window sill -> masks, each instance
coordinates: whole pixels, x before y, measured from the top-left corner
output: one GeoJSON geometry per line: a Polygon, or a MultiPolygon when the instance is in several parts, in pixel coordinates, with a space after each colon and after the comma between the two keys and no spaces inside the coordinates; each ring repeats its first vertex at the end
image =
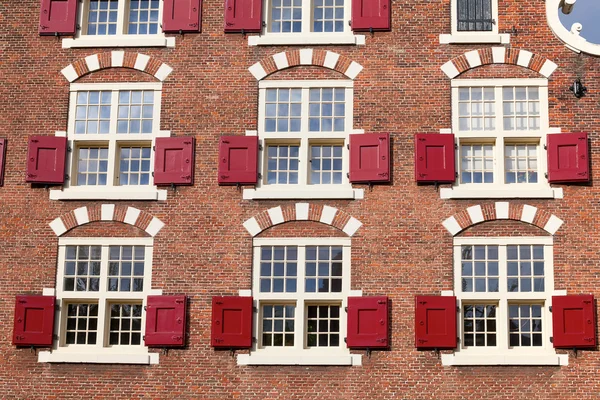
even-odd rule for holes
{"type": "Polygon", "coordinates": [[[255,353],[247,354],[239,354],[237,357],[237,364],[240,365],[328,365],[351,366],[358,366],[362,365],[362,355],[358,354],[328,354],[325,352],[318,355],[306,354],[289,354],[282,351],[277,354],[259,354],[255,353]]]}
{"type": "Polygon", "coordinates": [[[474,32],[472,33],[439,34],[439,40],[440,44],[460,44],[473,43],[506,44],[510,44],[510,34],[500,34],[480,32],[474,32]]]}
{"type": "Polygon", "coordinates": [[[102,352],[90,353],[84,353],[79,351],[75,353],[65,351],[55,350],[53,351],[41,351],[38,355],[38,362],[55,363],[91,363],[114,364],[136,364],[147,365],[159,363],[159,354],[146,352],[134,353],[127,354],[122,351],[118,353],[106,353],[102,352]]]}
{"type": "Polygon", "coordinates": [[[351,33],[346,34],[276,34],[254,35],[248,37],[248,46],[269,45],[315,45],[328,44],[332,45],[336,44],[363,45],[365,44],[365,35],[355,35],[351,33]]]}
{"type": "Polygon", "coordinates": [[[118,35],[108,37],[88,36],[81,36],[77,38],[66,38],[62,40],[62,48],[112,47],[118,48],[123,47],[175,47],[175,37],[166,37],[162,35],[118,35]]]}
{"type": "Polygon", "coordinates": [[[150,187],[148,188],[104,188],[98,187],[94,189],[69,188],[61,190],[50,190],[50,200],[156,200],[165,201],[167,198],[167,190],[162,190],[150,187]]]}
{"type": "Polygon", "coordinates": [[[343,187],[323,188],[291,187],[283,189],[266,188],[250,189],[244,189],[243,194],[243,199],[248,200],[273,199],[364,199],[364,189],[354,189],[350,187],[344,186],[343,187]]]}
{"type": "Polygon", "coordinates": [[[494,188],[478,188],[472,187],[468,188],[462,187],[440,188],[440,199],[469,199],[492,198],[555,198],[559,199],[563,198],[563,192],[562,188],[545,187],[539,188],[518,188],[514,185],[498,185],[494,188]]]}
{"type": "Polygon", "coordinates": [[[493,365],[540,365],[559,366],[568,365],[568,354],[555,354],[552,352],[544,352],[542,353],[524,353],[516,355],[496,354],[485,354],[469,355],[457,353],[453,354],[442,354],[441,359],[442,365],[447,366],[493,365]]]}

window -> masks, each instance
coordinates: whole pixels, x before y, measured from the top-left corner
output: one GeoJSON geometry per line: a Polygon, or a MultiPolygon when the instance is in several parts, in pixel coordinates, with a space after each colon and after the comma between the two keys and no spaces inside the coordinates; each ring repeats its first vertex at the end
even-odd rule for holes
{"type": "Polygon", "coordinates": [[[507,44],[510,40],[510,34],[499,34],[498,29],[498,0],[452,0],[451,5],[451,11],[452,29],[451,34],[440,34],[440,43],[444,44],[455,43],[498,43],[507,44]]]}
{"type": "Polygon", "coordinates": [[[348,181],[349,155],[347,146],[350,133],[356,133],[352,129],[353,118],[352,93],[353,82],[349,81],[261,81],[259,85],[259,118],[258,133],[261,145],[259,160],[259,169],[262,173],[256,189],[245,189],[245,198],[355,198],[356,194],[348,181]]]}
{"type": "Polygon", "coordinates": [[[364,35],[354,35],[348,22],[351,18],[351,0],[264,0],[263,19],[266,23],[263,36],[250,36],[249,45],[268,44],[306,44],[310,43],[317,44],[364,44],[364,35]]]}
{"type": "Polygon", "coordinates": [[[251,353],[241,358],[240,363],[249,364],[330,364],[351,365],[353,360],[344,342],[347,317],[344,310],[350,291],[350,238],[291,238],[287,239],[254,239],[253,296],[257,306],[256,320],[254,326],[257,342],[253,346],[251,353]]]}
{"type": "Polygon", "coordinates": [[[546,135],[548,131],[548,95],[546,79],[512,79],[484,80],[474,79],[472,80],[453,80],[452,85],[453,130],[457,141],[457,167],[458,175],[455,186],[451,189],[442,189],[442,197],[551,197],[558,196],[549,185],[545,176],[547,171],[545,147],[546,135]]]}
{"type": "Polygon", "coordinates": [[[174,38],[166,38],[162,32],[162,17],[163,1],[155,0],[85,0],[79,8],[79,29],[75,38],[63,39],[63,47],[82,47],[125,46],[174,46],[174,38]]]}
{"type": "Polygon", "coordinates": [[[124,84],[72,84],[71,91],[68,131],[67,135],[70,147],[68,167],[69,177],[63,191],[52,191],[51,198],[120,198],[157,199],[165,191],[157,191],[153,183],[152,175],[154,158],[152,149],[156,137],[168,136],[168,132],[160,131],[160,115],[161,85],[152,83],[124,84]]]}
{"type": "Polygon", "coordinates": [[[459,305],[458,319],[459,346],[454,355],[448,355],[446,359],[450,364],[558,364],[559,360],[550,341],[552,334],[552,321],[549,307],[554,290],[552,237],[465,237],[454,239],[454,293],[457,297],[459,305]]]}
{"type": "Polygon", "coordinates": [[[60,238],[57,271],[56,295],[60,316],[57,320],[58,328],[58,339],[52,352],[40,353],[40,361],[57,362],[103,362],[145,364],[158,362],[157,357],[148,352],[143,342],[145,326],[145,313],[144,308],[148,294],[155,294],[151,289],[152,238],[60,238]]]}

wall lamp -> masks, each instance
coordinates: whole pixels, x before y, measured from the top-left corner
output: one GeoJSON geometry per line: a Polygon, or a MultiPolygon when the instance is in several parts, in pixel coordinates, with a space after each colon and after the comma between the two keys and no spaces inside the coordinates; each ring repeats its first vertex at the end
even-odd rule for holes
{"type": "Polygon", "coordinates": [[[580,79],[578,77],[569,88],[570,92],[571,90],[575,96],[575,97],[580,98],[584,96],[587,91],[587,88],[582,84],[580,79]]]}

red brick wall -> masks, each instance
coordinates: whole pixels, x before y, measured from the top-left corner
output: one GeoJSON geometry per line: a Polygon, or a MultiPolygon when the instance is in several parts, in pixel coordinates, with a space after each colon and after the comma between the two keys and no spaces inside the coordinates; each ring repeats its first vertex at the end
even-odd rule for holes
{"type": "MultiPolygon", "coordinates": [[[[415,185],[413,175],[413,135],[451,127],[450,81],[439,68],[449,60],[488,45],[439,45],[438,34],[450,32],[450,0],[393,1],[392,31],[366,35],[366,46],[306,46],[333,51],[364,66],[354,85],[354,127],[369,132],[392,132],[392,184],[365,188],[365,200],[308,202],[337,208],[364,223],[352,240],[352,289],[362,289],[365,295],[388,295],[391,301],[391,350],[374,352],[358,367],[238,366],[228,351],[216,351],[209,345],[212,295],[233,295],[251,286],[252,240],[241,223],[267,209],[296,201],[246,201],[235,187],[219,187],[216,180],[218,140],[220,135],[238,135],[257,127],[257,84],[248,67],[279,52],[299,49],[294,46],[249,46],[242,34],[223,34],[223,0],[204,0],[202,34],[176,35],[176,48],[125,49],[152,56],[175,69],[163,84],[161,127],[175,135],[196,136],[196,185],[168,192],[168,201],[51,201],[46,189],[25,184],[26,142],[29,135],[51,135],[67,128],[69,84],[60,72],[62,68],[89,55],[113,49],[62,49],[60,38],[38,36],[39,1],[31,0],[0,2],[0,137],[8,138],[5,182],[0,191],[0,322],[0,397],[8,399],[158,398],[195,399],[596,399],[600,390],[598,351],[581,351],[564,367],[444,367],[434,351],[417,351],[414,347],[414,296],[452,289],[452,237],[440,223],[470,206],[492,204],[495,200],[442,200],[433,185],[415,185]],[[57,240],[48,223],[78,207],[107,203],[136,207],[162,220],[166,225],[155,238],[152,285],[167,294],[185,293],[190,297],[188,346],[162,355],[158,366],[39,364],[35,353],[11,344],[14,296],[25,293],[41,294],[42,288],[55,287],[57,240]]],[[[509,201],[513,204],[530,204],[565,221],[554,238],[555,287],[573,294],[590,293],[600,296],[600,244],[596,166],[600,164],[598,103],[600,64],[598,58],[570,51],[551,32],[546,24],[544,3],[536,0],[500,2],[499,32],[517,29],[508,48],[524,49],[559,64],[549,81],[550,126],[590,133],[593,184],[564,186],[564,199],[509,201]],[[567,88],[578,75],[589,89],[588,96],[577,100],[567,88]]],[[[486,222],[465,231],[463,235],[492,235],[498,232],[526,235],[546,233],[518,221],[486,222]]],[[[294,222],[267,230],[261,236],[341,235],[332,228],[313,222],[294,222]]],[[[69,232],[68,236],[139,236],[138,228],[97,221],[69,232]]],[[[460,78],[541,76],[525,68],[507,65],[489,65],[465,72],[460,78]]],[[[93,72],[77,82],[153,81],[148,74],[121,68],[93,72]]],[[[340,73],[318,67],[297,67],[271,75],[268,79],[344,79],[340,73]]]]}

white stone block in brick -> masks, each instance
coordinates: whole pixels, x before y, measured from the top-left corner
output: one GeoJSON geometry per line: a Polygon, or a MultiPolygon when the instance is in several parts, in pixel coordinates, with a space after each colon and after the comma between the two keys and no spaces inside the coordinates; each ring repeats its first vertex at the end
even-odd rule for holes
{"type": "Polygon", "coordinates": [[[556,70],[558,66],[553,62],[549,60],[546,60],[542,66],[539,72],[544,76],[547,78],[556,70]]]}
{"type": "Polygon", "coordinates": [[[164,226],[165,224],[159,219],[155,217],[153,217],[153,218],[145,230],[149,235],[154,237],[164,226]]]}
{"type": "Polygon", "coordinates": [[[477,205],[467,208],[467,211],[473,224],[476,224],[480,222],[484,221],[484,218],[481,206],[480,205],[477,205]]]}
{"type": "Polygon", "coordinates": [[[286,53],[285,52],[281,52],[274,55],[273,54],[273,59],[275,63],[276,66],[279,70],[287,68],[289,65],[286,53]]]}
{"type": "Polygon", "coordinates": [[[353,217],[351,217],[344,227],[343,230],[348,236],[353,236],[356,232],[362,225],[362,223],[357,219],[353,217]]]}
{"type": "Polygon", "coordinates": [[[447,62],[441,66],[441,70],[447,75],[447,77],[451,79],[459,75],[459,72],[455,65],[451,62],[453,61],[449,61],[447,62]]]}
{"type": "Polygon", "coordinates": [[[82,225],[88,223],[89,221],[88,209],[84,206],[85,207],[81,207],[74,210],[74,214],[78,225],[82,225]]]}
{"type": "Polygon", "coordinates": [[[309,214],[309,204],[307,203],[296,203],[295,209],[296,213],[296,220],[308,220],[309,214]]]}
{"type": "Polygon", "coordinates": [[[114,215],[115,205],[113,204],[103,204],[101,207],[101,220],[104,221],[110,221],[114,220],[114,215]]]}
{"type": "Polygon", "coordinates": [[[506,48],[504,47],[493,47],[492,50],[492,57],[493,63],[505,63],[505,58],[506,48]]]}
{"type": "Polygon", "coordinates": [[[507,202],[495,202],[496,219],[508,219],[509,217],[509,203],[507,202]]]}
{"type": "Polygon", "coordinates": [[[140,210],[133,207],[128,207],[126,213],[124,220],[124,222],[131,225],[135,225],[136,222],[141,212],[140,210]]]}
{"type": "Polygon", "coordinates": [[[551,234],[554,235],[562,225],[563,221],[559,218],[554,215],[551,215],[547,223],[545,224],[544,229],[551,234]]]}
{"type": "Polygon", "coordinates": [[[69,82],[72,82],[76,80],[79,76],[76,71],[73,65],[71,64],[61,70],[61,72],[69,82]]]}
{"type": "Polygon", "coordinates": [[[320,222],[325,223],[331,225],[336,214],[338,210],[336,208],[328,206],[324,206],[321,213],[320,222]]]}
{"type": "Polygon", "coordinates": [[[442,222],[443,226],[454,236],[462,230],[462,228],[458,222],[455,217],[452,216],[442,222]]]}
{"type": "Polygon", "coordinates": [[[257,218],[252,217],[244,222],[243,225],[245,229],[249,232],[251,236],[255,236],[261,232],[262,230],[256,219],[257,218]]]}
{"type": "Polygon", "coordinates": [[[150,57],[144,54],[138,53],[135,64],[134,63],[134,68],[141,71],[144,71],[150,59],[150,57]]]}
{"type": "Polygon", "coordinates": [[[530,62],[533,55],[531,52],[524,50],[520,50],[517,60],[517,65],[519,65],[524,67],[528,67],[530,62]]]}
{"type": "Polygon", "coordinates": [[[275,225],[280,224],[284,222],[284,218],[281,206],[280,206],[269,209],[268,211],[267,211],[273,225],[275,225]]]}
{"type": "Polygon", "coordinates": [[[313,49],[302,49],[299,51],[300,55],[300,64],[303,65],[311,65],[312,63],[313,53],[313,49]]]}
{"type": "Polygon", "coordinates": [[[60,236],[66,232],[67,230],[65,225],[61,218],[59,217],[52,221],[49,225],[54,232],[57,236],[60,236]]]}
{"type": "Polygon", "coordinates": [[[333,69],[334,69],[340,56],[338,53],[330,52],[332,51],[327,51],[325,57],[324,63],[323,65],[328,68],[333,69]]]}
{"type": "Polygon", "coordinates": [[[250,72],[255,78],[255,79],[260,80],[267,76],[267,74],[264,69],[260,62],[257,62],[250,67],[248,68],[250,72]]]}
{"type": "Polygon", "coordinates": [[[112,51],[111,54],[111,66],[114,67],[122,67],[124,62],[124,51],[112,51]]]}
{"type": "Polygon", "coordinates": [[[94,71],[100,69],[99,59],[98,54],[96,54],[85,57],[85,61],[87,65],[89,71],[94,71]]]}
{"type": "Polygon", "coordinates": [[[465,53],[465,56],[468,62],[470,67],[473,68],[480,66],[482,64],[480,56],[478,50],[474,50],[465,53]]]}
{"type": "Polygon", "coordinates": [[[529,205],[524,205],[521,217],[521,221],[532,223],[534,219],[537,212],[537,208],[529,205]]]}
{"type": "Polygon", "coordinates": [[[363,70],[363,66],[356,62],[352,61],[345,73],[346,76],[351,79],[355,79],[359,73],[363,70]]]}
{"type": "Polygon", "coordinates": [[[164,62],[159,68],[154,75],[155,77],[161,81],[163,81],[170,75],[173,70],[173,68],[166,64],[164,62]]]}

